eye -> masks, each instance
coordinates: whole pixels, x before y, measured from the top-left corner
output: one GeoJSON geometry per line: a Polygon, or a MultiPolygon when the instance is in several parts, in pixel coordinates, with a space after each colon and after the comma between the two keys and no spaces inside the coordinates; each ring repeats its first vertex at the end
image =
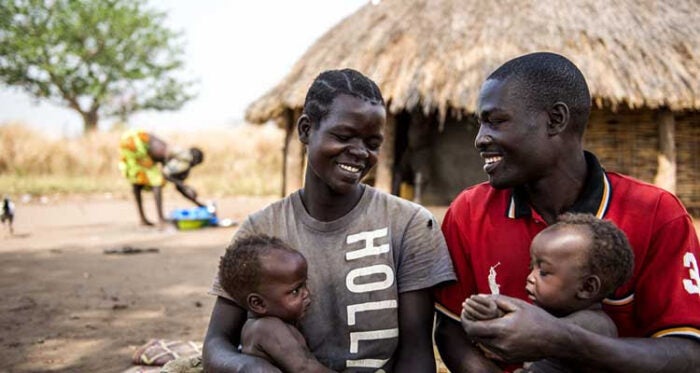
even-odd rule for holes
{"type": "Polygon", "coordinates": [[[367,142],[367,146],[370,150],[374,151],[378,150],[381,146],[381,141],[373,140],[367,142]]]}
{"type": "Polygon", "coordinates": [[[547,276],[549,273],[543,270],[540,270],[539,273],[540,276],[543,277],[547,276]]]}
{"type": "Polygon", "coordinates": [[[351,137],[343,134],[334,133],[333,136],[334,137],[338,140],[344,142],[349,140],[350,138],[351,137]]]}
{"type": "Polygon", "coordinates": [[[300,291],[300,288],[296,288],[292,290],[291,293],[291,294],[296,295],[298,295],[300,291]]]}

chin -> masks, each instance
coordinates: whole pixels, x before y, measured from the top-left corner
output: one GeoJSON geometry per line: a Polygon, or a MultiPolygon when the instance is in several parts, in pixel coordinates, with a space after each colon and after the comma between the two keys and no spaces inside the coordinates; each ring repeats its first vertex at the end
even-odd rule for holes
{"type": "Polygon", "coordinates": [[[513,185],[510,183],[504,181],[497,178],[492,178],[494,177],[489,176],[489,183],[493,188],[498,189],[507,189],[512,187],[513,185]]]}

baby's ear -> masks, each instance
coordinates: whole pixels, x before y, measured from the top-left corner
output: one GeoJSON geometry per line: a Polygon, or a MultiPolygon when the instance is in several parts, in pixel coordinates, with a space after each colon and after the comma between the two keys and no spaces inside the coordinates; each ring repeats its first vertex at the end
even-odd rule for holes
{"type": "Polygon", "coordinates": [[[579,289],[576,296],[580,299],[592,299],[598,296],[601,288],[601,281],[598,275],[589,275],[582,281],[579,289]]]}
{"type": "Polygon", "coordinates": [[[246,299],[249,310],[257,314],[261,315],[265,315],[267,310],[265,302],[263,298],[259,294],[255,293],[250,293],[246,299]]]}

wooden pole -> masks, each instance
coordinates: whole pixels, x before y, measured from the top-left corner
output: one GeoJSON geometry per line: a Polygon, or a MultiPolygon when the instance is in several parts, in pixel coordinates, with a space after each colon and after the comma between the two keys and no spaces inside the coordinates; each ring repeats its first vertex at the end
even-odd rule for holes
{"type": "Polygon", "coordinates": [[[283,194],[285,196],[301,188],[303,180],[304,160],[304,148],[299,140],[297,130],[296,121],[296,117],[293,110],[288,110],[286,115],[288,123],[286,137],[285,142],[286,140],[285,180],[285,188],[283,194]]]}
{"type": "Polygon", "coordinates": [[[375,184],[375,188],[391,194],[394,163],[395,141],[396,119],[394,115],[389,114],[388,113],[384,131],[384,140],[381,148],[377,165],[375,184]]]}
{"type": "Polygon", "coordinates": [[[668,109],[661,109],[657,112],[656,119],[659,130],[659,143],[658,166],[657,173],[654,180],[654,184],[663,188],[672,193],[676,193],[676,176],[677,168],[675,138],[675,120],[672,112],[668,109]]]}

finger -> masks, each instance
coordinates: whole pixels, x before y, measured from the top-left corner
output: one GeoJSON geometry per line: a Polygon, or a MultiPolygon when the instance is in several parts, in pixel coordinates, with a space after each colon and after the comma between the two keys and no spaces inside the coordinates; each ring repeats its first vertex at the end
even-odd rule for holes
{"type": "Polygon", "coordinates": [[[522,308],[530,305],[526,302],[519,299],[506,296],[499,296],[493,298],[498,308],[502,310],[507,313],[516,311],[522,308]]]}
{"type": "Polygon", "coordinates": [[[489,339],[498,336],[496,325],[499,319],[485,320],[481,321],[477,320],[462,319],[461,322],[463,329],[467,335],[471,338],[489,339]]]}
{"type": "Polygon", "coordinates": [[[493,302],[487,297],[482,295],[474,295],[467,299],[473,303],[476,303],[484,305],[487,305],[493,302]]]}
{"type": "Polygon", "coordinates": [[[481,314],[489,314],[494,312],[492,312],[497,307],[491,307],[490,308],[488,304],[483,304],[475,301],[470,298],[466,301],[466,306],[469,307],[477,312],[481,314]]]}

